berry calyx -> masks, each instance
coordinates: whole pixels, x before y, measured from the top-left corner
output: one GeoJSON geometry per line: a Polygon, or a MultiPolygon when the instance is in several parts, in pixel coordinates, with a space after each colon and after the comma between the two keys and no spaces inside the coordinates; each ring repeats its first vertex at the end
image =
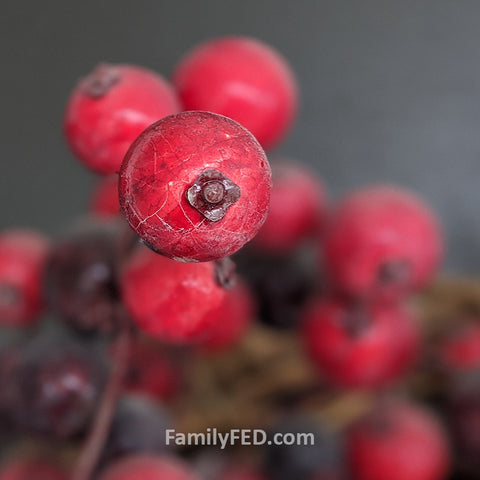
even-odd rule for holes
{"type": "Polygon", "coordinates": [[[325,299],[315,303],[305,315],[303,327],[303,340],[314,363],[325,376],[334,384],[346,387],[380,388],[395,380],[410,368],[417,357],[420,345],[420,336],[418,327],[410,313],[398,305],[377,303],[359,306],[337,299],[325,299]]]}
{"type": "Polygon", "coordinates": [[[216,282],[214,262],[192,263],[178,262],[157,254],[144,247],[140,247],[125,263],[121,278],[121,286],[122,296],[126,307],[136,324],[147,334],[163,341],[177,343],[190,343],[199,341],[206,336],[217,320],[213,313],[223,301],[227,292],[216,282]]]}
{"type": "Polygon", "coordinates": [[[188,202],[209,220],[213,222],[220,220],[225,216],[228,207],[237,202],[241,195],[240,187],[234,183],[223,174],[216,170],[206,170],[200,174],[193,184],[187,191],[188,202]]]}
{"type": "Polygon", "coordinates": [[[99,478],[99,480],[198,480],[197,478],[183,462],[173,457],[148,455],[149,454],[140,454],[127,457],[118,461],[107,469],[99,478]]]}
{"type": "Polygon", "coordinates": [[[384,297],[397,298],[426,285],[436,272],[443,253],[443,238],[435,215],[423,201],[412,193],[394,186],[380,185],[361,189],[347,196],[341,203],[332,216],[326,231],[324,243],[324,261],[327,272],[332,281],[334,288],[353,297],[384,297]]]}
{"type": "Polygon", "coordinates": [[[271,148],[284,138],[296,115],[298,101],[296,80],[290,67],[284,58],[271,47],[255,39],[243,37],[227,37],[210,40],[196,47],[181,60],[175,69],[173,76],[173,83],[186,110],[204,110],[227,116],[237,121],[251,132],[264,148],[271,148]]]}
{"type": "Polygon", "coordinates": [[[125,157],[120,174],[119,190],[121,209],[132,228],[151,249],[168,257],[184,261],[208,261],[223,258],[235,252],[256,235],[267,215],[271,185],[271,174],[269,164],[261,147],[251,134],[233,120],[209,112],[184,112],[163,119],[152,125],[139,136],[125,157]]]}
{"type": "Polygon", "coordinates": [[[447,475],[450,463],[451,455],[447,437],[442,427],[433,415],[423,408],[412,404],[396,402],[381,406],[376,410],[361,418],[349,428],[347,439],[347,446],[348,456],[352,477],[356,480],[443,480],[447,475]]]}
{"type": "Polygon", "coordinates": [[[43,307],[43,292],[42,281],[44,268],[49,249],[49,243],[46,237],[36,232],[27,230],[6,230],[0,233],[0,324],[6,326],[25,326],[35,322],[43,307]]]}
{"type": "Polygon", "coordinates": [[[115,173],[119,171],[123,158],[131,144],[144,129],[162,117],[181,111],[179,102],[173,90],[163,77],[147,69],[131,65],[119,65],[101,64],[89,75],[80,81],[72,93],[67,105],[64,118],[64,130],[66,138],[73,152],[84,165],[101,174],[115,173]]]}

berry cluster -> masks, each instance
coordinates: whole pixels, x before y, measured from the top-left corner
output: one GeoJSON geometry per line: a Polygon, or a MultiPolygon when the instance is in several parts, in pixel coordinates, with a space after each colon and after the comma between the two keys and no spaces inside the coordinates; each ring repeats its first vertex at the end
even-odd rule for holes
{"type": "MultiPolygon", "coordinates": [[[[444,427],[428,408],[392,394],[400,384],[414,396],[405,379],[426,352],[418,311],[411,299],[433,281],[443,257],[443,236],[436,216],[421,198],[402,188],[386,184],[368,186],[345,196],[337,205],[329,200],[324,183],[302,164],[269,153],[287,135],[297,112],[298,95],[295,77],[286,61],[273,48],[250,38],[232,37],[211,40],[193,49],[176,65],[170,82],[151,70],[131,65],[100,64],[74,88],[66,108],[63,132],[77,160],[100,175],[83,218],[53,242],[34,231],[10,229],[0,232],[0,325],[21,328],[15,340],[0,352],[0,448],[9,443],[16,455],[8,456],[0,470],[0,480],[90,480],[192,480],[206,478],[217,480],[441,480],[447,478],[453,462],[446,427],[450,428],[459,459],[472,468],[480,466],[480,387],[457,373],[480,371],[480,328],[475,318],[453,334],[445,331],[434,342],[435,374],[451,386],[452,398],[442,398],[441,412],[449,411],[448,425],[444,427]],[[223,456],[204,449],[176,448],[166,444],[166,428],[196,423],[185,413],[198,365],[208,366],[212,358],[225,365],[256,350],[269,350],[266,340],[295,344],[306,375],[309,368],[317,373],[308,389],[277,393],[278,411],[254,425],[275,434],[314,433],[314,445],[267,445],[246,460],[233,449],[223,456]],[[313,399],[340,398],[345,391],[369,394],[368,406],[335,422],[321,407],[319,416],[313,399]],[[15,448],[24,437],[41,446],[31,454],[15,448]],[[48,311],[50,320],[38,321],[48,311]]],[[[215,394],[205,389],[201,400],[215,410],[215,394]]],[[[224,377],[216,395],[225,398],[232,394],[224,377]]],[[[273,401],[260,388],[254,401],[273,401]]],[[[421,400],[439,407],[424,394],[421,400]]]]}

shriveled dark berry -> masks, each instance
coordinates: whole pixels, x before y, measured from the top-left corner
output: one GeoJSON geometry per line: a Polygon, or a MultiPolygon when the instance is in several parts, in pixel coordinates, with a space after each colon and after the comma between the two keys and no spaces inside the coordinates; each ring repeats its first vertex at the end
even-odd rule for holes
{"type": "Polygon", "coordinates": [[[173,421],[168,412],[158,404],[140,396],[129,396],[123,398],[119,403],[104,450],[103,456],[105,461],[113,460],[130,454],[141,453],[160,453],[167,450],[165,430],[172,427],[173,421]]]}
{"type": "Polygon", "coordinates": [[[39,338],[14,347],[3,354],[0,358],[0,408],[20,431],[36,434],[65,438],[82,432],[87,425],[95,409],[105,378],[105,364],[100,356],[72,341],[64,338],[48,339],[39,338]]]}
{"type": "Polygon", "coordinates": [[[233,258],[237,265],[237,272],[246,279],[255,295],[259,310],[259,318],[261,322],[269,326],[282,329],[296,328],[300,320],[301,311],[318,287],[318,274],[314,262],[310,261],[308,252],[298,252],[291,256],[280,256],[254,252],[251,248],[240,253],[233,258]]]}
{"type": "Polygon", "coordinates": [[[47,268],[47,296],[51,307],[67,324],[75,329],[83,332],[104,331],[112,331],[116,325],[118,310],[117,306],[118,298],[116,278],[117,245],[119,230],[114,224],[94,223],[85,228],[68,235],[59,241],[52,251],[47,268]]]}

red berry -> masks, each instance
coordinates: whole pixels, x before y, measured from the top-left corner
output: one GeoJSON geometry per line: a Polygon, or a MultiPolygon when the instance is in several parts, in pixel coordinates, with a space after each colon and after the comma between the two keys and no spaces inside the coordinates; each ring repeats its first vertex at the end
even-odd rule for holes
{"type": "Polygon", "coordinates": [[[384,406],[356,422],[350,429],[347,436],[347,443],[349,462],[354,480],[441,480],[446,478],[449,470],[450,460],[450,450],[445,433],[438,421],[426,410],[418,406],[405,403],[397,403],[384,406]]]}
{"type": "Polygon", "coordinates": [[[122,274],[121,285],[123,299],[128,310],[139,327],[150,335],[164,341],[177,342],[192,342],[203,338],[216,320],[212,314],[223,301],[226,293],[216,280],[216,266],[214,262],[192,263],[176,262],[142,247],[138,249],[126,263],[122,274]]]}
{"type": "Polygon", "coordinates": [[[41,311],[43,305],[42,292],[42,281],[43,271],[48,251],[48,241],[44,236],[36,232],[27,230],[6,230],[0,233],[0,325],[18,326],[30,324],[34,322],[41,311]]]}
{"type": "Polygon", "coordinates": [[[186,261],[207,261],[225,257],[233,253],[254,237],[266,218],[271,188],[271,171],[263,150],[251,134],[233,120],[207,112],[185,112],[161,120],[144,131],[132,146],[125,158],[121,170],[119,191],[121,208],[130,225],[150,248],[169,257],[186,261]]]}
{"type": "Polygon", "coordinates": [[[420,346],[418,326],[408,312],[399,306],[376,303],[357,307],[333,298],[317,302],[306,314],[303,329],[304,342],[315,364],[333,384],[348,387],[380,387],[396,379],[408,370],[416,359],[420,346]]]}
{"type": "Polygon", "coordinates": [[[101,174],[118,172],[124,156],[131,144],[144,129],[161,118],[180,111],[180,106],[173,90],[163,77],[144,68],[130,65],[119,65],[99,64],[91,74],[81,80],[72,93],[67,105],[64,120],[64,129],[67,140],[74,154],[89,168],[101,174]]]}
{"type": "Polygon", "coordinates": [[[194,480],[198,479],[181,461],[173,458],[143,454],[127,457],[115,463],[100,476],[100,480],[194,480]]]}
{"type": "Polygon", "coordinates": [[[0,469],[0,480],[67,480],[68,478],[67,474],[58,466],[45,460],[35,459],[15,459],[10,461],[0,469]]]}
{"type": "Polygon", "coordinates": [[[271,195],[269,212],[266,220],[255,239],[255,245],[267,251],[283,252],[287,253],[298,247],[301,242],[315,234],[323,223],[326,213],[326,194],[322,183],[316,179],[314,174],[304,167],[293,164],[284,163],[272,165],[273,183],[271,195]]]}
{"type": "Polygon", "coordinates": [[[440,354],[443,361],[448,367],[456,369],[474,369],[480,367],[480,325],[472,322],[458,329],[449,337],[444,340],[440,346],[440,354]]]}
{"type": "Polygon", "coordinates": [[[158,400],[171,400],[179,390],[183,373],[179,364],[174,361],[173,357],[168,354],[165,347],[156,343],[142,339],[137,341],[131,345],[129,356],[129,370],[125,382],[125,389],[130,393],[146,395],[158,400]]]}
{"type": "Polygon", "coordinates": [[[286,134],[296,115],[298,102],[296,80],[290,67],[284,58],[271,47],[257,40],[243,37],[227,37],[211,40],[196,47],[181,60],[174,71],[173,82],[186,109],[211,111],[234,119],[251,131],[264,148],[270,148],[281,141],[286,134]]]}
{"type": "Polygon", "coordinates": [[[398,296],[412,290],[419,289],[429,282],[436,271],[443,253],[443,239],[434,214],[422,200],[406,190],[391,186],[373,186],[354,192],[345,198],[334,215],[327,231],[325,242],[325,262],[327,271],[335,286],[342,291],[354,296],[366,296],[375,295],[398,296]]]}
{"type": "Polygon", "coordinates": [[[226,296],[221,304],[212,314],[215,318],[213,322],[214,327],[208,334],[208,336],[200,343],[205,350],[212,351],[218,351],[230,348],[238,342],[246,332],[254,319],[255,309],[253,296],[247,285],[239,281],[237,281],[235,286],[226,292],[226,296]]]}
{"type": "Polygon", "coordinates": [[[120,208],[118,194],[118,175],[112,175],[100,178],[92,194],[90,207],[90,211],[95,215],[101,218],[109,219],[118,216],[120,212],[120,208]]]}

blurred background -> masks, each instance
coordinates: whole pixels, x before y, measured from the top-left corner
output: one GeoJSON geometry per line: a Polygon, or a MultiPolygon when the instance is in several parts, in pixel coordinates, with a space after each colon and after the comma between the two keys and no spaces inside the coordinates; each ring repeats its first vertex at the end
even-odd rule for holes
{"type": "Polygon", "coordinates": [[[31,226],[55,233],[85,209],[93,176],[74,161],[62,139],[61,124],[64,103],[78,78],[88,73],[99,61],[135,63],[152,68],[168,77],[179,57],[199,41],[225,34],[251,35],[281,50],[296,71],[301,89],[302,103],[297,125],[277,153],[301,160],[315,167],[335,196],[362,184],[381,181],[396,182],[419,192],[434,205],[445,224],[449,245],[446,268],[450,271],[469,273],[480,272],[480,235],[478,174],[480,170],[480,31],[478,24],[480,1],[418,0],[242,0],[164,1],[84,0],[80,2],[49,0],[43,2],[2,0],[0,17],[0,51],[1,61],[0,90],[1,106],[0,229],[9,226],[31,226]]]}

